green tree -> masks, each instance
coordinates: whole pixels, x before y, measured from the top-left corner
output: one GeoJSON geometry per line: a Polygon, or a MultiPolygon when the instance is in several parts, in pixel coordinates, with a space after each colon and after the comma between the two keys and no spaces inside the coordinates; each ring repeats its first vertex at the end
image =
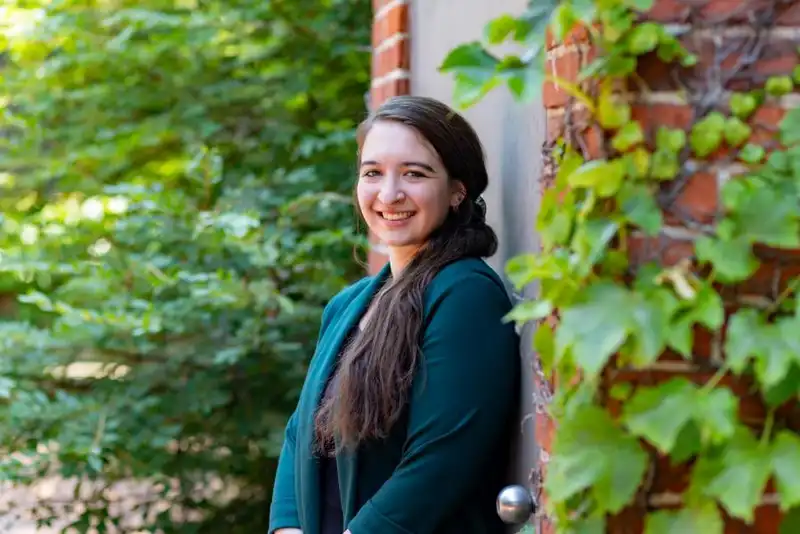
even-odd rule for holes
{"type": "MultiPolygon", "coordinates": [[[[369,80],[370,3],[365,0],[9,0],[0,7],[0,223],[0,398],[0,477],[24,485],[52,473],[80,481],[81,491],[75,492],[74,527],[170,532],[265,532],[272,478],[286,417],[293,406],[314,343],[322,306],[344,285],[361,274],[352,252],[365,243],[355,226],[349,191],[354,173],[354,127],[364,113],[369,80]],[[122,481],[138,481],[150,489],[135,515],[149,518],[144,527],[125,527],[107,490],[122,481]]],[[[59,512],[41,501],[34,512],[45,523],[59,512]]]]}

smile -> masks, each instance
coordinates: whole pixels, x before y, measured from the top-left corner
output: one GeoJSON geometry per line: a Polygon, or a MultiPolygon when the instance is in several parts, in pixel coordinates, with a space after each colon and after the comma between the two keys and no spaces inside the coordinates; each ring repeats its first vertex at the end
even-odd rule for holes
{"type": "Polygon", "coordinates": [[[383,219],[390,221],[399,221],[407,219],[414,215],[414,212],[409,211],[407,212],[401,212],[393,213],[381,212],[380,214],[383,219]]]}

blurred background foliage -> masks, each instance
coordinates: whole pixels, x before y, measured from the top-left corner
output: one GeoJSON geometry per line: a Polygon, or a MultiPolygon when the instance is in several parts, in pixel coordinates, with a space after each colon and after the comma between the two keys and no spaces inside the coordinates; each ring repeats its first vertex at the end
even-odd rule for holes
{"type": "Polygon", "coordinates": [[[0,440],[0,479],[22,486],[55,475],[72,484],[67,499],[38,499],[32,511],[44,525],[66,513],[77,532],[265,533],[271,486],[285,420],[295,401],[315,341],[322,308],[332,295],[363,272],[352,256],[365,241],[356,228],[350,193],[355,173],[354,126],[364,116],[369,80],[371,9],[369,0],[6,0],[0,3],[0,440]]]}

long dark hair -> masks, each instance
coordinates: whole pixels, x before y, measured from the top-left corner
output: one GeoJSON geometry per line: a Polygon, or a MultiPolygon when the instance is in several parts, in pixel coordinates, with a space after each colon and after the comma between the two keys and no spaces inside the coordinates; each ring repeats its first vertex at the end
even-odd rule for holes
{"type": "Polygon", "coordinates": [[[436,99],[413,96],[391,98],[371,114],[360,126],[358,132],[359,160],[361,147],[371,127],[379,121],[394,121],[412,127],[428,141],[437,152],[451,180],[462,181],[467,195],[458,208],[450,211],[443,224],[434,233],[397,278],[391,281],[377,294],[368,324],[364,331],[356,334],[345,348],[333,378],[334,393],[325,397],[317,413],[315,422],[320,449],[329,451],[334,442],[341,448],[352,448],[367,440],[385,438],[402,413],[407,401],[413,377],[421,356],[420,346],[423,323],[423,300],[425,289],[437,273],[448,264],[465,257],[490,257],[497,251],[497,236],[485,222],[485,205],[481,197],[489,182],[483,152],[478,135],[464,118],[436,99]]]}

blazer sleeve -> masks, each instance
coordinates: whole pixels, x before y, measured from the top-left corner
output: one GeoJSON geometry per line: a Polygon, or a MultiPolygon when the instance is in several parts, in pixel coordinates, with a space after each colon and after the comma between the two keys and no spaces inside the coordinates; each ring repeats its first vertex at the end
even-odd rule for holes
{"type": "Polygon", "coordinates": [[[287,424],[284,441],[280,455],[276,474],[270,511],[269,528],[269,534],[273,533],[279,528],[301,528],[295,491],[295,478],[294,473],[296,438],[296,411],[290,418],[287,424]]]}
{"type": "MultiPolygon", "coordinates": [[[[297,498],[295,487],[295,457],[297,422],[297,410],[288,419],[284,440],[279,458],[274,485],[270,511],[269,528],[268,533],[273,534],[278,528],[301,528],[299,516],[297,498]]],[[[327,327],[339,306],[338,304],[341,298],[341,293],[330,301],[323,311],[317,343],[321,340],[327,327]]]]}
{"type": "Polygon", "coordinates": [[[430,534],[463,503],[463,499],[476,488],[490,467],[492,458],[507,439],[510,417],[516,413],[519,376],[519,343],[513,325],[503,323],[502,319],[510,308],[509,298],[497,282],[480,273],[470,273],[438,298],[423,337],[421,372],[412,387],[407,439],[402,459],[393,474],[378,491],[359,511],[348,526],[352,534],[430,534]]]}

